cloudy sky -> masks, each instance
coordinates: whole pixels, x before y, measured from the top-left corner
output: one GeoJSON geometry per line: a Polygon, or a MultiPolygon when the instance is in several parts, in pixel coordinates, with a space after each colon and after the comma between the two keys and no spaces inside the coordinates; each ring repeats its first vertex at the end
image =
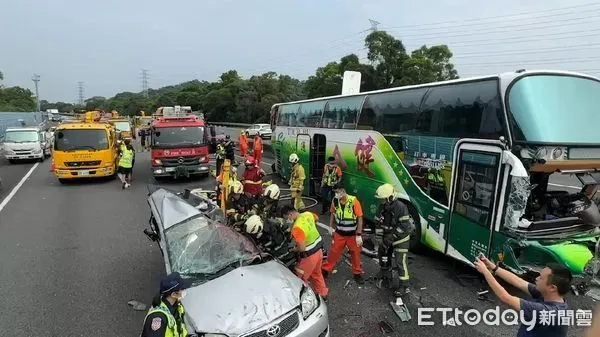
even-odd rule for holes
{"type": "Polygon", "coordinates": [[[366,57],[363,42],[371,18],[380,22],[379,29],[385,30],[402,40],[410,51],[424,44],[448,44],[453,52],[455,64],[461,76],[470,76],[524,68],[554,68],[580,71],[600,76],[600,1],[584,0],[514,0],[492,1],[458,0],[397,1],[319,0],[290,1],[280,0],[216,0],[211,2],[200,0],[102,0],[19,0],[3,2],[0,15],[0,69],[5,75],[4,84],[33,88],[32,73],[40,74],[40,95],[43,100],[72,102],[77,100],[77,82],[84,81],[85,96],[110,96],[122,91],[141,91],[141,69],[148,69],[150,87],[155,88],[194,79],[214,81],[225,70],[236,69],[244,76],[270,71],[289,74],[303,80],[317,68],[350,52],[366,57]]]}

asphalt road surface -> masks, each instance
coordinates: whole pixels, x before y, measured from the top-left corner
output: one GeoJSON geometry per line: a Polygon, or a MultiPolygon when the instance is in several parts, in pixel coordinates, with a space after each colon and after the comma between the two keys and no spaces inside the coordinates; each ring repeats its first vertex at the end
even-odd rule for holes
{"type": "MultiPolygon", "coordinates": [[[[3,309],[0,319],[1,331],[28,336],[138,336],[145,313],[133,310],[126,304],[131,299],[148,304],[155,293],[164,270],[161,254],[155,244],[149,241],[142,232],[147,225],[149,212],[146,200],[146,184],[152,181],[149,170],[149,153],[137,154],[133,187],[124,191],[116,180],[76,183],[61,186],[49,171],[50,162],[14,164],[0,163],[0,174],[5,184],[0,196],[0,279],[3,309]]],[[[435,326],[419,326],[417,318],[418,296],[421,292],[422,307],[439,307],[488,309],[500,304],[490,295],[491,301],[477,301],[476,293],[481,284],[476,280],[459,281],[449,260],[434,253],[413,256],[409,264],[414,294],[408,301],[413,320],[403,324],[390,308],[391,292],[378,289],[370,282],[359,288],[352,280],[349,266],[343,260],[328,280],[330,290],[329,311],[332,336],[390,336],[426,334],[436,336],[516,336],[517,326],[443,326],[440,315],[434,315],[435,326]],[[380,321],[387,321],[395,330],[389,334],[382,334],[378,327],[380,321]]],[[[170,188],[202,187],[212,188],[215,180],[207,178],[184,182],[164,182],[170,188]]],[[[377,272],[377,264],[371,259],[363,256],[363,264],[367,278],[377,272]]],[[[589,309],[592,304],[589,300],[572,296],[569,300],[571,307],[589,309]]],[[[568,336],[582,336],[582,328],[571,328],[568,336]]],[[[264,169],[268,172],[272,161],[266,153],[264,169]]],[[[325,241],[329,243],[327,231],[322,229],[325,241]]],[[[472,271],[463,268],[462,272],[472,276],[472,271]]]]}

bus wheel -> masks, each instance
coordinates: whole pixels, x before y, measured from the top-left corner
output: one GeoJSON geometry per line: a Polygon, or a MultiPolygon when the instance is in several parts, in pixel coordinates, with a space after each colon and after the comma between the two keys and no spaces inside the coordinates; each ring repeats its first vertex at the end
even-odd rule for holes
{"type": "Polygon", "coordinates": [[[422,253],[424,246],[421,241],[422,229],[421,230],[420,218],[418,213],[415,207],[412,204],[404,202],[409,211],[410,216],[415,226],[415,232],[411,235],[410,244],[409,250],[415,253],[422,253]]]}

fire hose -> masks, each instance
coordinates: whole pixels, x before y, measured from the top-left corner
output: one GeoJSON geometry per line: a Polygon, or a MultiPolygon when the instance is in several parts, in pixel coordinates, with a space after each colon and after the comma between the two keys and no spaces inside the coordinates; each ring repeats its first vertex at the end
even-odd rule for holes
{"type": "MultiPolygon", "coordinates": [[[[319,203],[315,198],[303,196],[300,198],[304,201],[309,201],[309,203],[305,203],[305,207],[306,209],[311,208],[315,206],[319,203]]],[[[291,193],[287,194],[281,195],[280,196],[279,200],[292,200],[291,193]]],[[[280,191],[288,191],[292,192],[293,189],[289,188],[280,188],[280,191]]]]}

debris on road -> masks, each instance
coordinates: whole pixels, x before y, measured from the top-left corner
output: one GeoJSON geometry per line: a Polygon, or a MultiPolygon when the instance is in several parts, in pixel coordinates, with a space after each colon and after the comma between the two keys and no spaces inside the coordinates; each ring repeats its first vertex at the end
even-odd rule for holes
{"type": "Polygon", "coordinates": [[[130,300],[127,304],[135,310],[138,311],[145,311],[147,307],[145,304],[135,300],[130,300]]]}

